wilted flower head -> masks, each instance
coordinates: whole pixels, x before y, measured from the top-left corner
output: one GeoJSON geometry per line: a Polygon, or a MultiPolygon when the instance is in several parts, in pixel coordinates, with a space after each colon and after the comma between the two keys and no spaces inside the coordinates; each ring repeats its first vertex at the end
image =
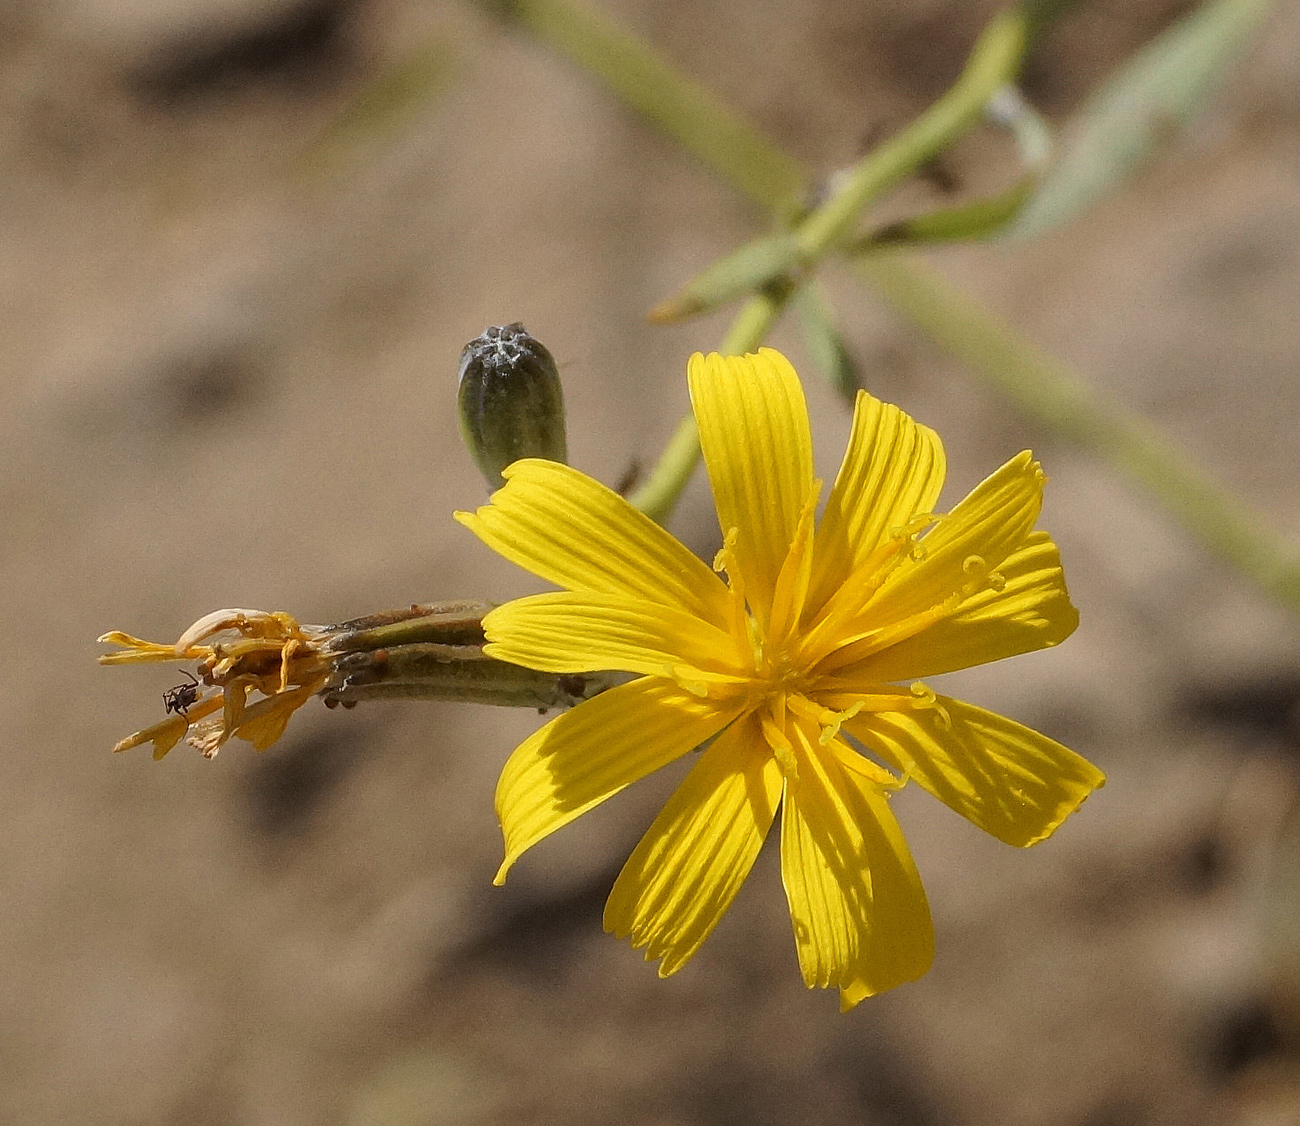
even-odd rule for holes
{"type": "Polygon", "coordinates": [[[990,834],[1021,847],[1043,840],[1104,780],[1100,771],[1065,747],[1013,721],[942,695],[915,680],[1055,645],[1077,625],[1052,540],[1035,530],[1045,477],[1028,452],[1012,458],[944,516],[933,512],[946,472],[940,439],[901,411],[859,392],[848,450],[820,520],[808,417],[797,375],[781,354],[765,349],[755,356],[692,356],[688,382],[724,543],[711,569],[621,497],[576,470],[544,460],[517,461],[489,505],[457,517],[500,554],[565,590],[516,600],[493,610],[484,620],[489,655],[555,674],[618,669],[638,676],[557,717],[517,748],[502,772],[496,798],[506,846],[498,883],[525,850],[627,785],[699,746],[705,750],[624,866],[606,906],[605,929],[630,938],[668,975],[688,961],[731,903],[779,812],[782,872],[803,976],[809,986],[837,986],[843,1007],[925,973],[933,957],[933,931],[924,891],[888,798],[910,778],[990,834]]]}
{"type": "Polygon", "coordinates": [[[183,669],[186,680],[163,694],[163,706],[169,717],[118,742],[115,752],[152,742],[156,759],[162,758],[183,736],[210,758],[232,735],[247,740],[260,752],[280,738],[291,715],[316,693],[327,707],[350,707],[365,699],[421,698],[540,708],[567,707],[608,687],[609,676],[553,677],[484,655],[481,619],[490,606],[470,599],[406,605],[329,626],[301,625],[288,613],[230,609],[204,615],[173,644],[152,643],[115,630],[98,639],[121,650],[99,657],[101,664],[115,665],[154,662],[196,662],[195,675],[183,669]]]}
{"type": "Polygon", "coordinates": [[[196,690],[191,701],[180,707],[175,696],[164,700],[169,718],[125,738],[113,748],[116,753],[150,742],[154,746],[154,759],[161,759],[184,736],[209,758],[233,735],[252,743],[259,752],[280,738],[292,713],[323,687],[331,672],[333,656],[323,653],[321,643],[329,634],[323,627],[303,626],[285,612],[225,609],[209,613],[190,626],[173,645],[148,642],[115,630],[97,640],[121,647],[121,651],[100,656],[99,663],[109,665],[150,662],[197,662],[196,675],[206,690],[196,690]],[[247,699],[252,691],[264,697],[250,704],[247,699]]]}

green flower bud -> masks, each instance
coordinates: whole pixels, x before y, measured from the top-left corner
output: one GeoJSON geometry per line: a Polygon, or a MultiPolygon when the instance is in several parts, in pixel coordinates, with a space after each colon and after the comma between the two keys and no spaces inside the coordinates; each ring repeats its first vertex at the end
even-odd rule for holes
{"type": "Polygon", "coordinates": [[[549,351],[518,322],[504,326],[490,327],[463,348],[459,372],[458,408],[461,432],[468,449],[491,488],[499,488],[504,482],[501,471],[519,458],[536,457],[565,463],[567,450],[563,397],[557,366],[549,351]]]}

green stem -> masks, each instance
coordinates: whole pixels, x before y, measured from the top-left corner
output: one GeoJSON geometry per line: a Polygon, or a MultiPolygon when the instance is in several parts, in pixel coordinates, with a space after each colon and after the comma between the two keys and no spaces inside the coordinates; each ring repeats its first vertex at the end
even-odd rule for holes
{"type": "Polygon", "coordinates": [[[349,705],[371,699],[398,698],[481,703],[490,705],[540,708],[567,707],[619,682],[621,674],[600,672],[577,676],[556,676],[485,656],[481,647],[412,642],[374,651],[348,653],[335,660],[334,675],[321,694],[327,705],[349,705]]]}
{"type": "MultiPolygon", "coordinates": [[[[693,414],[687,413],[678,425],[655,467],[642,487],[629,498],[630,502],[661,524],[671,512],[699,461],[700,449],[698,430],[693,414]]],[[[735,355],[753,351],[758,348],[794,292],[792,284],[773,287],[749,299],[733,321],[721,345],[722,354],[735,355]]]]}
{"type": "Polygon", "coordinates": [[[802,167],[705,87],[682,74],[638,38],[606,18],[567,0],[503,0],[497,5],[543,41],[565,54],[591,75],[596,76],[629,105],[763,208],[791,214],[797,209],[806,179],[802,167]]]}
{"type": "Polygon", "coordinates": [[[728,254],[695,276],[678,294],[650,310],[650,321],[672,321],[706,312],[796,274],[806,277],[829,252],[840,248],[850,239],[854,227],[873,201],[942,152],[952,141],[980,120],[993,96],[1015,79],[1028,41],[1027,17],[1017,8],[995,17],[976,42],[967,63],[954,85],[918,118],[836,178],[833,192],[820,205],[802,217],[787,221],[794,229],[758,237],[728,254]]]}
{"type": "Polygon", "coordinates": [[[330,656],[330,676],[321,694],[328,706],[349,706],[367,699],[390,698],[442,700],[543,708],[569,706],[619,682],[619,674],[601,672],[572,677],[536,671],[486,656],[482,620],[491,604],[465,600],[413,605],[380,612],[325,628],[329,635],[320,649],[330,656]]]}
{"type": "Polygon", "coordinates": [[[332,634],[326,646],[327,650],[337,652],[367,651],[413,643],[434,643],[446,645],[483,645],[482,619],[492,608],[492,604],[476,600],[463,600],[424,604],[413,604],[408,608],[387,611],[328,627],[332,634]]]}
{"type": "Polygon", "coordinates": [[[965,68],[954,85],[907,128],[878,147],[849,173],[845,182],[830,201],[802,223],[797,236],[803,262],[809,265],[843,240],[868,204],[943,151],[951,141],[978,121],[994,92],[1015,79],[1028,42],[1026,14],[1019,9],[1011,9],[996,16],[977,40],[965,68]]]}

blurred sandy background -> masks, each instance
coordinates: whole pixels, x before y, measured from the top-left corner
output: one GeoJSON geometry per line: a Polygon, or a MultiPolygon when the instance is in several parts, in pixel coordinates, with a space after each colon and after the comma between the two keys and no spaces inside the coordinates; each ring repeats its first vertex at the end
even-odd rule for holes
{"type": "MultiPolygon", "coordinates": [[[[94,637],[111,627],[166,641],[210,608],[250,605],[326,622],[420,599],[510,596],[536,588],[450,521],[485,493],[455,435],[454,378],[460,346],[488,325],[521,319],[562,361],[574,464],[612,483],[634,458],[653,459],[685,406],[685,357],[719,341],[726,318],[652,330],[642,312],[765,221],[563,62],[466,0],[5,0],[0,6],[0,594],[6,639],[0,651],[0,1118],[3,1122],[276,1126],[534,1122],[658,1124],[1250,1124],[1300,1123],[1296,706],[1300,668],[1295,622],[1205,556],[1145,501],[1077,451],[1031,427],[853,284],[834,285],[841,321],[872,389],[940,430],[950,451],[949,504],[1013,452],[1032,445],[1052,476],[1043,524],[1057,535],[1083,625],[1064,648],[948,680],[948,689],[1052,733],[1107,769],[1111,780],[1053,840],[1028,853],[999,846],[917,790],[896,802],[935,910],[939,956],[930,976],[839,1016],[835,996],[802,988],[771,849],[725,921],[687,970],[667,982],[599,928],[605,891],[674,779],[652,779],[533,851],[502,890],[489,886],[501,845],[490,802],[497,769],[536,715],[417,703],[330,713],[313,702],[266,755],[235,742],[210,763],[183,745],[162,762],[107,752],[117,738],[158,718],[173,668],[97,669],[94,637]],[[422,42],[447,62],[442,90],[396,132],[332,150],[330,171],[303,178],[293,161],[374,75],[422,42]]],[[[1131,187],[1068,229],[1031,244],[967,248],[932,256],[947,274],[1160,427],[1282,529],[1299,532],[1300,20],[1288,4],[1198,126],[1131,187]]],[[[613,0],[604,5],[819,169],[829,173],[943,91],[994,5],[937,0],[731,4],[613,0]]],[[[1039,49],[1026,76],[1030,100],[1061,121],[1104,73],[1189,6],[1167,0],[1083,0],[1039,49]]],[[[822,471],[833,474],[849,424],[787,325],[774,338],[806,372],[822,471]]],[[[1006,144],[979,135],[945,159],[945,177],[967,192],[1006,182],[1006,144]]],[[[708,558],[717,536],[706,492],[696,481],[672,527],[708,558]]],[[[938,188],[919,184],[903,200],[934,203],[938,188]]]]}

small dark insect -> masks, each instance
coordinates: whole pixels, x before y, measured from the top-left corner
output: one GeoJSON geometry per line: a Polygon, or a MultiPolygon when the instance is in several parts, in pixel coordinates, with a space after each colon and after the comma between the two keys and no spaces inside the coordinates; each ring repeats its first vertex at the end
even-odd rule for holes
{"type": "Polygon", "coordinates": [[[189,682],[175,686],[164,692],[162,696],[166,713],[175,713],[180,715],[187,716],[188,708],[198,700],[200,681],[187,670],[182,670],[183,674],[189,678],[189,682]]]}

